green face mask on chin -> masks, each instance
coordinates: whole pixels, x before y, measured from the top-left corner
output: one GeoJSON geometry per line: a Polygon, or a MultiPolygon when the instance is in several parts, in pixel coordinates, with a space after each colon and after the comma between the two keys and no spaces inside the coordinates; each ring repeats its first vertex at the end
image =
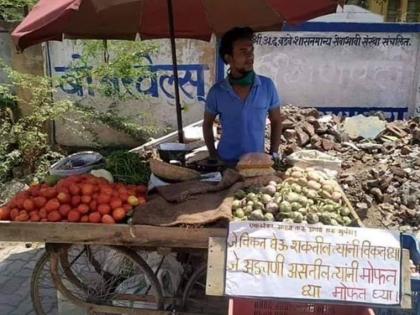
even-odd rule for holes
{"type": "Polygon", "coordinates": [[[255,73],[254,71],[250,71],[243,76],[243,77],[238,79],[232,78],[230,74],[229,75],[229,80],[232,85],[247,86],[251,86],[254,82],[255,77],[255,73]]]}

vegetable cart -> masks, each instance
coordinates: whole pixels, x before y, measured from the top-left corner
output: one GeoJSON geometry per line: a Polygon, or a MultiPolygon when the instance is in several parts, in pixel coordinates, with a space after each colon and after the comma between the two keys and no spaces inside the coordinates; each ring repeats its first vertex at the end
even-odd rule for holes
{"type": "Polygon", "coordinates": [[[129,314],[176,314],[194,314],[194,309],[206,310],[206,304],[216,309],[227,309],[227,303],[224,298],[205,298],[205,274],[207,268],[202,258],[207,252],[209,238],[217,237],[226,238],[226,230],[219,228],[166,228],[124,224],[104,225],[60,223],[32,223],[8,222],[2,221],[0,225],[0,240],[5,241],[32,242],[46,242],[46,251],[34,269],[31,285],[31,293],[35,310],[39,314],[51,314],[50,309],[56,301],[45,301],[43,295],[57,288],[60,295],[71,303],[86,309],[92,314],[100,313],[129,314]],[[187,257],[183,284],[176,297],[164,296],[162,288],[156,274],[139,254],[139,250],[157,251],[165,257],[171,251],[176,251],[187,257]],[[143,292],[135,292],[139,285],[135,275],[143,275],[147,280],[147,289],[143,292]],[[118,263],[107,269],[106,263],[118,263]]]}
{"type": "MultiPolygon", "coordinates": [[[[226,238],[228,230],[220,228],[157,227],[125,224],[103,225],[60,223],[42,223],[0,222],[0,240],[5,241],[34,242],[46,242],[46,251],[35,267],[31,284],[31,292],[35,309],[38,314],[48,314],[48,300],[46,306],[42,295],[46,290],[42,285],[48,275],[61,296],[68,301],[87,310],[92,314],[102,313],[133,314],[226,314],[228,310],[228,301],[223,295],[226,238]],[[188,263],[191,268],[185,275],[186,279],[175,297],[165,296],[156,274],[139,254],[140,250],[156,251],[165,255],[174,251],[193,258],[188,263]],[[142,274],[147,280],[147,290],[139,292],[133,289],[139,285],[133,273],[142,274]],[[106,268],[107,261],[103,259],[104,255],[110,257],[119,257],[118,267],[106,268]],[[99,283],[98,278],[102,284],[101,290],[95,291],[95,283],[99,283]],[[125,282],[129,281],[123,286],[125,290],[119,290],[125,282]],[[202,259],[208,253],[207,261],[202,259]]],[[[403,305],[407,306],[417,296],[418,281],[412,280],[410,289],[410,272],[408,262],[409,255],[418,265],[420,256],[417,241],[407,235],[403,239],[403,246],[411,251],[404,250],[403,259],[404,268],[403,305]]],[[[385,314],[394,314],[390,311],[385,314]]]]}

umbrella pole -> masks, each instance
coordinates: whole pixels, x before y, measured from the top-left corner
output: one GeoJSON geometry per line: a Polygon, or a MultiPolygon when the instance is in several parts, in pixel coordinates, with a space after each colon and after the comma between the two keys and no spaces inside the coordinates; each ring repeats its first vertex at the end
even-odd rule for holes
{"type": "Polygon", "coordinates": [[[173,71],[175,87],[175,94],[176,110],[177,116],[178,138],[179,142],[182,143],[184,142],[183,128],[182,115],[182,110],[180,101],[179,88],[178,65],[177,66],[176,47],[175,39],[174,22],[172,0],[167,0],[168,13],[171,48],[173,67],[173,71]]]}

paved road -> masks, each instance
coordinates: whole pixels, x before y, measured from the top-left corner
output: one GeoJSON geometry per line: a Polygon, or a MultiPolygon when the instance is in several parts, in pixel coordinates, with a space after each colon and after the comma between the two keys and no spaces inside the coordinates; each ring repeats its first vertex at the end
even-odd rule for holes
{"type": "Polygon", "coordinates": [[[22,243],[10,243],[0,242],[0,315],[36,315],[33,309],[30,294],[30,282],[33,269],[37,261],[43,253],[44,249],[42,244],[33,244],[29,247],[22,243]]]}

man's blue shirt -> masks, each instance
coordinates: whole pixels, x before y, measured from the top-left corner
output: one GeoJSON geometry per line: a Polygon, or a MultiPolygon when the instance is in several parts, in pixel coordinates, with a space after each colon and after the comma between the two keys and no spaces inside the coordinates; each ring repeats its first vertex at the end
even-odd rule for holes
{"type": "Polygon", "coordinates": [[[281,102],[272,79],[256,74],[254,82],[249,95],[243,102],[237,94],[236,94],[227,78],[215,84],[210,90],[207,97],[205,111],[215,115],[219,115],[222,128],[222,135],[217,150],[220,158],[226,162],[231,163],[236,163],[243,154],[253,152],[264,152],[264,144],[266,120],[269,111],[279,107],[281,102]]]}

